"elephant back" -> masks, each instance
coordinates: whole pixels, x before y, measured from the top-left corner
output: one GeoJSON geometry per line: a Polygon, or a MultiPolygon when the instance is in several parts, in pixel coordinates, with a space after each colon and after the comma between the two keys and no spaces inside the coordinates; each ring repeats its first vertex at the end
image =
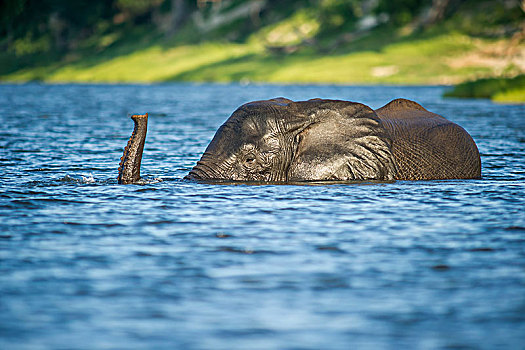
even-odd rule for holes
{"type": "Polygon", "coordinates": [[[392,152],[398,168],[397,180],[423,180],[456,178],[460,179],[481,178],[481,162],[477,147],[471,136],[461,127],[437,114],[430,112],[414,101],[403,99],[397,99],[375,111],[383,123],[392,140],[392,152]]]}

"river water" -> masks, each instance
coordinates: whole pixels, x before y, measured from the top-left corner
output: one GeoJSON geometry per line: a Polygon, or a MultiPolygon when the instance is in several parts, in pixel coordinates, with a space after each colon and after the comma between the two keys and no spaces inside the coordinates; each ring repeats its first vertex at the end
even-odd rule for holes
{"type": "Polygon", "coordinates": [[[525,349],[525,105],[497,105],[485,100],[442,99],[443,87],[372,87],[204,84],[114,85],[0,85],[0,349],[399,349],[408,348],[429,349],[525,349]],[[299,100],[317,97],[352,100],[377,108],[398,97],[411,99],[463,126],[475,138],[481,154],[484,179],[439,181],[318,185],[209,185],[181,180],[196,162],[217,129],[238,106],[248,101],[281,96],[299,100]],[[143,185],[118,185],[116,181],[118,162],[133,126],[128,114],[150,113],[142,171],[147,180],[143,185]]]}

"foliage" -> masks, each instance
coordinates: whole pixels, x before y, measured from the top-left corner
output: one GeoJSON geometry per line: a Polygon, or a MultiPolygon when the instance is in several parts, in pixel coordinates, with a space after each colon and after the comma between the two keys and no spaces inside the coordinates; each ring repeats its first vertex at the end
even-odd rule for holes
{"type": "Polygon", "coordinates": [[[306,1],[290,0],[126,0],[3,0],[0,4],[0,48],[17,56],[62,52],[63,54],[83,46],[83,41],[101,37],[105,35],[128,31],[134,26],[149,26],[151,31],[171,37],[187,23],[192,30],[181,30],[176,39],[180,42],[190,38],[195,40],[195,33],[200,34],[199,41],[222,38],[234,40],[245,40],[253,33],[265,26],[272,25],[291,17],[298,11],[303,10],[316,14],[316,35],[320,38],[331,36],[337,38],[352,32],[356,27],[357,22],[365,18],[380,14],[390,20],[389,25],[398,26],[413,22],[431,8],[443,3],[449,15],[462,6],[471,6],[467,13],[476,13],[476,16],[466,16],[465,25],[473,26],[477,23],[484,23],[512,28],[525,19],[522,12],[512,9],[496,0],[343,0],[312,0],[306,1]],[[248,16],[225,22],[222,26],[211,31],[199,32],[194,23],[195,13],[205,17],[215,16],[209,22],[220,22],[247,4],[262,6],[262,10],[253,12],[248,16]],[[478,7],[484,11],[474,11],[478,7]],[[487,21],[485,17],[495,18],[487,21]]]}
{"type": "Polygon", "coordinates": [[[38,42],[41,37],[52,37],[51,45],[46,50],[42,47],[38,50],[25,50],[33,52],[39,51],[70,50],[78,47],[79,42],[89,37],[117,30],[120,26],[152,23],[154,15],[161,12],[173,4],[181,6],[187,1],[189,10],[195,6],[194,1],[188,0],[175,1],[163,0],[59,0],[4,0],[0,5],[0,29],[1,45],[8,50],[13,50],[12,45],[17,39],[21,39],[38,42]]]}
{"type": "Polygon", "coordinates": [[[395,25],[401,25],[406,24],[411,21],[424,6],[428,6],[431,2],[431,0],[380,0],[376,9],[376,13],[384,13],[389,14],[392,20],[395,25]]]}
{"type": "Polygon", "coordinates": [[[139,15],[144,14],[159,6],[162,2],[162,0],[116,0],[115,4],[117,8],[121,9],[123,11],[131,13],[135,15],[139,15]]]}
{"type": "Polygon", "coordinates": [[[363,1],[357,0],[320,0],[319,5],[318,14],[321,25],[321,32],[326,35],[326,33],[331,33],[347,26],[354,24],[357,19],[363,16],[361,5],[362,5],[363,1]]]}
{"type": "Polygon", "coordinates": [[[503,102],[504,101],[512,102],[525,101],[525,73],[512,78],[484,78],[466,82],[457,85],[452,90],[445,93],[445,97],[472,98],[488,98],[503,102]]]}

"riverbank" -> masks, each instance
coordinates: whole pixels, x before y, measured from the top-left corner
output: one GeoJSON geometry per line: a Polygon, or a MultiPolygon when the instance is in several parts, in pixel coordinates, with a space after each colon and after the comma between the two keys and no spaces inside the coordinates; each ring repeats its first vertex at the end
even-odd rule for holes
{"type": "MultiPolygon", "coordinates": [[[[323,33],[320,17],[316,13],[320,8],[303,8],[277,21],[265,22],[247,33],[233,32],[237,37],[232,40],[232,31],[220,28],[202,35],[194,24],[188,23],[173,36],[166,36],[151,26],[143,25],[131,30],[106,30],[79,42],[76,47],[61,55],[39,53],[37,40],[18,41],[18,51],[0,53],[0,80],[10,82],[42,81],[47,82],[103,82],[107,83],[132,82],[144,83],[174,81],[219,82],[323,83],[348,84],[453,85],[479,78],[506,75],[516,75],[525,72],[525,45],[522,38],[506,35],[492,35],[496,30],[482,32],[480,28],[472,29],[472,23],[479,23],[479,12],[459,12],[445,21],[423,29],[416,27],[415,20],[405,25],[380,25],[364,30],[341,28],[334,32],[323,33]],[[465,13],[472,16],[467,22],[465,13]]],[[[522,93],[514,93],[509,97],[514,102],[525,101],[522,93]]],[[[496,94],[498,101],[507,101],[507,94],[496,94]]]]}
{"type": "MultiPolygon", "coordinates": [[[[215,81],[220,82],[241,81],[295,83],[387,84],[454,84],[479,75],[489,75],[517,64],[517,60],[510,59],[502,55],[498,57],[494,48],[506,45],[505,40],[491,40],[474,38],[458,33],[441,33],[436,35],[416,36],[408,39],[402,38],[383,46],[377,45],[361,50],[351,47],[328,54],[322,54],[306,49],[300,52],[287,55],[271,53],[255,39],[246,44],[222,42],[206,42],[197,44],[166,47],[160,40],[145,47],[136,42],[137,49],[125,46],[112,48],[101,54],[94,54],[76,58],[73,54],[60,61],[42,65],[37,64],[1,75],[0,79],[6,81],[25,81],[38,80],[52,82],[141,82],[178,81],[215,81]]],[[[368,40],[376,41],[381,39],[379,33],[359,40],[353,46],[364,46],[368,40]]]]}
{"type": "Polygon", "coordinates": [[[451,90],[444,94],[445,97],[470,98],[482,98],[491,99],[497,102],[521,103],[525,101],[525,75],[522,74],[515,77],[509,78],[486,78],[465,82],[457,85],[451,90]]]}

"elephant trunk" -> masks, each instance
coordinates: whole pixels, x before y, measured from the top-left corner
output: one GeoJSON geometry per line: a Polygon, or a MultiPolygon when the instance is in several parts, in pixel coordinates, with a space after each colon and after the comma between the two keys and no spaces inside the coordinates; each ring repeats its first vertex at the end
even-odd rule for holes
{"type": "Polygon", "coordinates": [[[185,176],[185,179],[194,180],[208,180],[221,179],[225,177],[220,175],[217,169],[221,168],[218,165],[214,164],[214,160],[212,156],[205,152],[202,157],[192,169],[189,174],[185,176]]]}
{"type": "Polygon", "coordinates": [[[123,152],[119,166],[118,181],[119,184],[128,184],[136,182],[140,179],[140,172],[141,162],[147,131],[147,127],[148,113],[144,115],[134,115],[130,117],[134,122],[134,130],[123,152]]]}

